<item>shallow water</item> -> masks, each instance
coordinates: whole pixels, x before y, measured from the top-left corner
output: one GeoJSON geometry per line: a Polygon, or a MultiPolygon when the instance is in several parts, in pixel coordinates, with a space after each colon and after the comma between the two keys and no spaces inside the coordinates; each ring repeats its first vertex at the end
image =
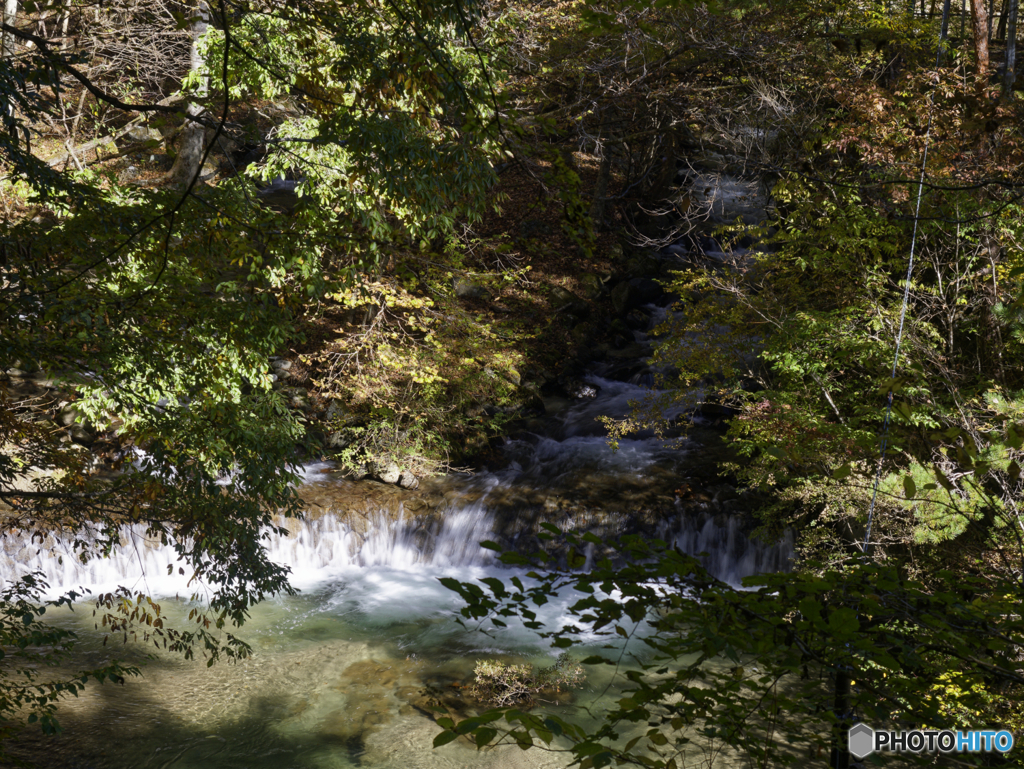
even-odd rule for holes
{"type": "MultiPolygon", "coordinates": [[[[90,686],[81,697],[62,706],[61,720],[67,732],[58,739],[31,738],[22,742],[17,752],[42,766],[119,767],[193,769],[216,767],[550,767],[566,765],[563,754],[505,748],[480,751],[461,741],[434,751],[430,743],[439,730],[428,711],[432,704],[458,702],[458,688],[468,682],[476,660],[497,655],[544,666],[554,660],[531,633],[522,628],[491,637],[459,626],[451,618],[460,601],[438,583],[436,570],[379,568],[355,570],[346,578],[323,584],[299,596],[267,601],[257,607],[242,634],[255,650],[252,658],[235,664],[221,663],[211,667],[158,651],[145,663],[142,677],[117,685],[90,686]]],[[[99,665],[114,655],[143,662],[143,648],[106,646],[91,628],[92,616],[80,608],[74,613],[64,610],[54,621],[82,631],[83,640],[76,659],[82,665],[99,665]]],[[[601,708],[598,693],[608,681],[593,678],[571,699],[553,705],[563,716],[587,718],[580,705],[601,708]]],[[[541,619],[554,623],[567,616],[565,609],[574,596],[546,606],[541,619]]],[[[190,605],[165,598],[161,605],[168,619],[181,619],[190,605]]],[[[482,576],[478,568],[447,571],[463,579],[482,576]]]]}
{"type": "MultiPolygon", "coordinates": [[[[83,669],[117,658],[144,664],[142,678],[93,687],[61,707],[64,736],[47,740],[31,730],[18,741],[15,753],[45,767],[170,769],[372,767],[376,769],[468,767],[542,769],[567,765],[571,759],[563,752],[501,747],[479,751],[461,740],[434,751],[434,706],[466,707],[459,695],[479,659],[495,656],[549,666],[555,657],[533,632],[514,626],[489,636],[454,621],[462,601],[437,581],[444,575],[466,580],[509,575],[479,543],[492,538],[507,547],[530,550],[539,522],[553,523],[564,531],[595,531],[603,538],[636,531],[673,542],[689,553],[707,552],[706,565],[718,577],[735,582],[752,573],[787,569],[794,549],[791,536],[777,543],[749,542],[742,514],[716,512],[707,502],[682,503],[679,496],[689,461],[700,457],[702,445],[644,435],[622,441],[617,453],[608,448],[599,416],[625,417],[630,403],[651,393],[645,386],[603,378],[596,369],[587,380],[592,397],[573,401],[535,430],[508,439],[500,468],[427,483],[416,493],[368,482],[358,484],[338,477],[328,462],[304,467],[302,495],[310,511],[305,521],[284,521],[291,534],[268,543],[271,559],[290,566],[300,595],[263,601],[239,634],[254,647],[251,659],[212,666],[137,646],[103,645],[87,605],[56,614],[56,622],[79,631],[82,639],[75,663],[83,669]]],[[[99,593],[120,584],[159,597],[166,617],[181,621],[193,605],[180,598],[205,593],[179,569],[173,548],[146,539],[140,530],[124,529],[121,546],[111,559],[80,564],[59,537],[36,543],[10,538],[0,541],[0,580],[35,570],[44,572],[57,593],[83,585],[99,593]]],[[[607,667],[597,666],[582,689],[545,705],[567,718],[584,721],[598,717],[619,693],[607,667]]],[[[539,609],[538,618],[549,628],[566,622],[575,596],[567,594],[539,609]]],[[[687,766],[704,766],[714,747],[696,742],[687,766]]],[[[716,765],[734,766],[734,759],[717,755],[716,765]]]]}

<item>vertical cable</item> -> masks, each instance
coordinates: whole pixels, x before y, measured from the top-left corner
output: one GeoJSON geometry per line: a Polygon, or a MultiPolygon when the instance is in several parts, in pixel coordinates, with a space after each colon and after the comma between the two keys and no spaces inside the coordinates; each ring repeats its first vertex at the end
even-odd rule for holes
{"type": "MultiPolygon", "coordinates": [[[[896,342],[896,347],[890,380],[895,380],[901,348],[914,263],[921,205],[927,164],[934,103],[934,88],[929,97],[929,113],[916,202],[913,230],[896,342]]],[[[871,530],[879,485],[887,449],[887,440],[893,402],[893,392],[891,386],[887,396],[886,410],[880,443],[880,452],[869,510],[863,549],[865,553],[869,552],[871,530]]],[[[936,69],[941,64],[948,25],[948,18],[951,0],[945,0],[936,61],[936,69]]]]}

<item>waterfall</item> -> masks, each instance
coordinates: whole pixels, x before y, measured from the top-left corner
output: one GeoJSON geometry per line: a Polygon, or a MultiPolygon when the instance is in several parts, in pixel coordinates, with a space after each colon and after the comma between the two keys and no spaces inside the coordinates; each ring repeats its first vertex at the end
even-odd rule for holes
{"type": "MultiPolygon", "coordinates": [[[[286,519],[282,523],[288,535],[270,534],[266,544],[270,560],[292,568],[292,583],[302,589],[342,578],[356,570],[380,568],[434,572],[494,565],[493,553],[478,544],[493,537],[494,515],[483,498],[448,510],[430,520],[408,515],[400,506],[397,515],[380,510],[345,515],[330,511],[304,520],[286,519]]],[[[41,572],[50,586],[49,597],[83,587],[95,592],[108,592],[119,585],[160,596],[194,594],[198,589],[187,566],[179,561],[173,546],[146,536],[142,525],[122,526],[120,543],[107,558],[80,562],[70,543],[76,539],[96,539],[96,533],[84,528],[73,535],[49,536],[42,542],[12,535],[0,539],[0,580],[12,580],[31,572],[41,572]]],[[[707,553],[702,562],[711,574],[735,585],[751,574],[789,570],[793,554],[793,534],[788,531],[778,543],[765,543],[747,538],[741,515],[705,515],[701,518],[682,515],[667,523],[667,539],[689,554],[707,553]]]]}
{"type": "Polygon", "coordinates": [[[743,578],[760,573],[788,571],[792,568],[795,547],[793,531],[787,529],[779,541],[771,543],[749,538],[745,532],[743,518],[737,515],[714,516],[706,514],[698,518],[685,517],[680,520],[680,529],[672,538],[673,543],[687,554],[696,556],[705,553],[701,560],[704,567],[715,577],[734,585],[740,585],[743,578]]]}
{"type": "MultiPolygon", "coordinates": [[[[434,525],[408,515],[400,506],[396,515],[380,510],[343,514],[329,512],[302,520],[286,519],[281,523],[289,532],[285,537],[271,532],[265,545],[271,561],[291,567],[293,583],[302,588],[342,577],[353,570],[380,567],[442,571],[449,568],[484,566],[491,562],[493,553],[478,544],[492,537],[493,517],[481,501],[446,511],[434,525]]],[[[119,545],[114,547],[109,557],[81,562],[71,544],[75,540],[95,541],[98,533],[86,527],[73,534],[49,536],[41,542],[12,534],[0,539],[0,581],[14,580],[30,572],[41,572],[50,586],[50,597],[82,586],[94,592],[107,592],[120,585],[157,595],[190,595],[198,589],[187,566],[179,561],[174,546],[146,536],[143,525],[122,526],[119,545]]]]}

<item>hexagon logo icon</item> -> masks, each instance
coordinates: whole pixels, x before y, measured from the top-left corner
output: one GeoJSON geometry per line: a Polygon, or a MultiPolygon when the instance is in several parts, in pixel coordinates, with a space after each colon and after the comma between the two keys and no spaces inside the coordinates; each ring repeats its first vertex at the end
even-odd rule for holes
{"type": "Polygon", "coordinates": [[[856,758],[861,759],[867,756],[873,752],[874,734],[873,729],[865,724],[861,723],[851,727],[848,731],[848,740],[849,752],[856,758]]]}

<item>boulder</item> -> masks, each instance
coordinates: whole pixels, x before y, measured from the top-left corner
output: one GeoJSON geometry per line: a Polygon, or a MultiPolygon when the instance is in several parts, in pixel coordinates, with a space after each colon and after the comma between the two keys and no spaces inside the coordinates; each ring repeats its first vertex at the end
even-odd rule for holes
{"type": "Polygon", "coordinates": [[[629,284],[635,288],[639,304],[648,304],[653,302],[660,298],[664,292],[661,286],[655,281],[649,278],[643,277],[630,279],[629,284]]]}
{"type": "Polygon", "coordinates": [[[328,447],[335,449],[342,449],[351,444],[351,440],[341,431],[336,431],[329,434],[326,441],[328,447]]]}
{"type": "Polygon", "coordinates": [[[645,250],[638,253],[626,263],[625,270],[629,277],[634,278],[643,278],[660,274],[662,270],[662,260],[658,258],[657,254],[645,250]]]}
{"type": "Polygon", "coordinates": [[[402,471],[397,482],[401,488],[412,490],[418,488],[419,484],[418,478],[412,473],[408,471],[402,471]]]}
{"type": "Polygon", "coordinates": [[[309,397],[307,391],[301,388],[285,388],[284,392],[288,399],[289,407],[297,409],[308,409],[310,405],[309,397]]]}
{"type": "Polygon", "coordinates": [[[71,404],[65,404],[57,414],[55,421],[61,426],[67,428],[71,440],[82,445],[89,445],[95,441],[98,433],[94,426],[87,422],[79,410],[71,404]]]}
{"type": "Polygon", "coordinates": [[[640,308],[634,308],[627,313],[625,321],[627,326],[631,329],[635,330],[646,331],[650,322],[650,316],[640,308]]]}
{"type": "Polygon", "coordinates": [[[69,426],[68,431],[72,441],[79,444],[87,446],[95,442],[97,438],[97,432],[93,429],[91,425],[82,423],[76,423],[69,426]]]}
{"type": "Polygon", "coordinates": [[[458,298],[467,299],[483,299],[487,298],[488,294],[485,288],[481,285],[465,278],[455,278],[453,286],[455,294],[458,298]]]}
{"type": "Polygon", "coordinates": [[[623,316],[638,303],[638,294],[636,289],[632,286],[630,281],[623,281],[614,287],[611,292],[611,299],[614,311],[618,316],[623,316]]]}
{"type": "Polygon", "coordinates": [[[163,142],[164,137],[163,133],[157,129],[142,125],[132,127],[125,135],[124,137],[133,142],[152,142],[155,146],[163,142]]]}
{"type": "Polygon", "coordinates": [[[343,424],[350,424],[353,420],[352,415],[348,408],[335,399],[331,401],[324,414],[323,420],[328,423],[337,422],[343,424]]]}
{"type": "Polygon", "coordinates": [[[383,466],[378,465],[374,474],[378,481],[388,484],[393,485],[398,483],[402,475],[402,471],[396,463],[391,462],[383,466]]]}
{"type": "Polygon", "coordinates": [[[605,287],[604,283],[599,276],[593,273],[582,273],[579,278],[579,283],[584,296],[591,301],[599,299],[605,292],[605,287]]]}
{"type": "Polygon", "coordinates": [[[552,299],[556,309],[566,311],[571,315],[582,317],[589,313],[590,308],[588,303],[563,287],[555,286],[552,290],[552,299]]]}
{"type": "Polygon", "coordinates": [[[348,475],[354,480],[362,480],[371,475],[369,467],[365,464],[362,464],[348,470],[348,475]]]}
{"type": "Polygon", "coordinates": [[[209,181],[215,178],[219,170],[219,164],[216,159],[210,157],[200,170],[199,175],[199,181],[209,181]]]}

